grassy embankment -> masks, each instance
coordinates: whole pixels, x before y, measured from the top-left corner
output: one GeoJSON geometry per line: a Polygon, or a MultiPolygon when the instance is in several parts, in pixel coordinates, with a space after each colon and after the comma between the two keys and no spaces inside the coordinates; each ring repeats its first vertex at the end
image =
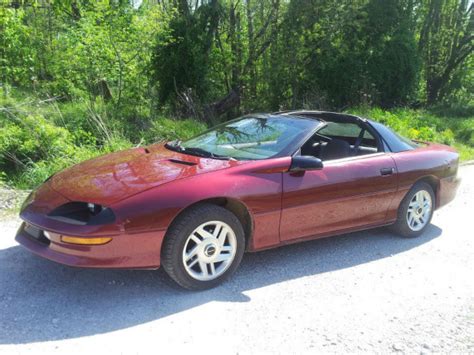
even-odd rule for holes
{"type": "MultiPolygon", "coordinates": [[[[17,94],[12,96],[0,95],[0,184],[20,189],[32,189],[55,172],[79,162],[93,157],[129,147],[178,138],[184,139],[193,136],[206,128],[206,124],[193,120],[174,120],[167,118],[145,116],[137,120],[124,119],[102,103],[91,104],[85,101],[75,102],[59,102],[55,100],[40,100],[31,96],[17,94]]],[[[461,117],[453,115],[449,111],[442,113],[424,110],[398,109],[387,111],[377,108],[355,108],[348,111],[385,123],[401,134],[413,139],[432,141],[451,145],[457,148],[463,160],[474,159],[474,116],[461,117]]]]}

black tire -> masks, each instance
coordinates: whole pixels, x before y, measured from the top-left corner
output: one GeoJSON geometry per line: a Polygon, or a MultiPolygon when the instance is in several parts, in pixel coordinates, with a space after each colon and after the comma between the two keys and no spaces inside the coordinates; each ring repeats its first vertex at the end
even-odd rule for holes
{"type": "Polygon", "coordinates": [[[435,195],[431,186],[427,182],[419,181],[411,188],[402,201],[399,207],[398,212],[397,219],[395,223],[392,228],[396,233],[403,237],[408,238],[412,238],[420,236],[424,231],[430,223],[436,206],[435,205],[436,201],[435,199],[435,195]],[[417,193],[424,190],[429,194],[431,198],[431,208],[429,214],[428,220],[424,226],[419,230],[413,230],[410,226],[407,220],[407,216],[409,205],[412,200],[417,193]]]}
{"type": "Polygon", "coordinates": [[[202,203],[194,206],[183,212],[171,225],[166,234],[161,254],[161,264],[166,272],[178,285],[189,290],[203,290],[213,288],[220,284],[231,275],[235,272],[239,265],[243,256],[245,248],[245,239],[243,227],[236,216],[231,212],[222,207],[212,204],[202,203]],[[209,221],[218,221],[226,223],[232,230],[235,234],[236,248],[234,257],[225,271],[221,275],[214,279],[205,281],[195,279],[186,270],[183,260],[183,251],[190,235],[194,232],[196,228],[209,221]]]}

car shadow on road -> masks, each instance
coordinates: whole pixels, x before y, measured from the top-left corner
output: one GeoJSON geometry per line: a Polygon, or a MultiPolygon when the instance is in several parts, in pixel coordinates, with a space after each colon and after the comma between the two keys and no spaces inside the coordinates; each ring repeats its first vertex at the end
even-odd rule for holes
{"type": "Polygon", "coordinates": [[[251,301],[246,291],[310,275],[316,275],[347,268],[398,254],[428,242],[441,235],[442,230],[432,224],[421,237],[414,239],[399,238],[382,229],[354,233],[287,246],[280,248],[246,255],[238,271],[228,282],[217,288],[202,292],[191,292],[180,290],[171,283],[163,271],[101,270],[69,268],[37,257],[18,246],[0,250],[0,344],[21,344],[75,338],[114,331],[150,322],[212,301],[243,302],[251,301]]]}

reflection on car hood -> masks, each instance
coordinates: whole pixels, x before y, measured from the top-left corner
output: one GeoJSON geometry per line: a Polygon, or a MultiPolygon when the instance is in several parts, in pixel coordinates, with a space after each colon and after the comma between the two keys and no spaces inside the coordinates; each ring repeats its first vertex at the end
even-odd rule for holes
{"type": "Polygon", "coordinates": [[[155,145],[144,148],[136,148],[110,154],[80,163],[51,177],[51,187],[69,200],[97,203],[107,206],[135,194],[171,181],[226,168],[240,164],[242,162],[197,157],[168,150],[162,145],[155,145]]]}

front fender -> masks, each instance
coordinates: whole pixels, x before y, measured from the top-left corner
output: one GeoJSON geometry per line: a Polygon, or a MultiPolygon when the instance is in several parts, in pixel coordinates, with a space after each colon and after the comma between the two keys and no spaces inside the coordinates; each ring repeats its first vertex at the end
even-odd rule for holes
{"type": "Polygon", "coordinates": [[[253,238],[251,249],[279,244],[279,223],[281,211],[282,170],[288,168],[291,161],[290,157],[271,160],[251,162],[240,166],[211,173],[173,181],[136,195],[115,204],[112,208],[123,223],[123,227],[127,233],[138,233],[154,230],[166,230],[173,220],[186,208],[201,201],[223,197],[237,200],[246,206],[254,224],[253,238]],[[277,165],[282,169],[276,169],[277,165]]]}

